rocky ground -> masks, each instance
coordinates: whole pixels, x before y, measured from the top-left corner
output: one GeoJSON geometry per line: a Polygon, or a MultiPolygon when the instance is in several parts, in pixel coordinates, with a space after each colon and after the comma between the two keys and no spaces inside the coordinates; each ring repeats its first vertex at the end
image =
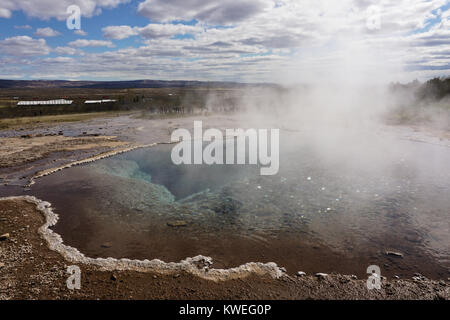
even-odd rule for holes
{"type": "MultiPolygon", "coordinates": [[[[36,209],[35,205],[21,200],[0,200],[0,299],[440,299],[449,300],[450,291],[447,279],[436,281],[417,276],[413,279],[383,279],[381,290],[367,290],[366,280],[350,276],[336,274],[319,276],[312,275],[292,276],[285,274],[277,279],[266,276],[253,276],[232,280],[216,282],[202,279],[187,273],[168,275],[130,271],[103,271],[97,266],[81,264],[81,290],[69,290],[66,285],[68,262],[59,254],[49,249],[45,240],[40,237],[37,229],[45,222],[42,213],[36,209]]],[[[69,123],[0,132],[0,175],[3,184],[15,183],[21,178],[25,181],[40,170],[115,149],[137,144],[168,141],[172,130],[178,127],[192,125],[192,119],[165,119],[157,120],[131,119],[127,116],[108,119],[97,119],[82,123],[69,123]]],[[[207,120],[209,126],[238,127],[234,119],[224,117],[207,120]]]]}

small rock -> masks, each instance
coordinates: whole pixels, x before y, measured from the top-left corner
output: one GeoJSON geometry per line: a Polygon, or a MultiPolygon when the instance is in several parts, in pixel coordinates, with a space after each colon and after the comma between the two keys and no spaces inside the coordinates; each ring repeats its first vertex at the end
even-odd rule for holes
{"type": "Polygon", "coordinates": [[[112,243],[110,242],[106,242],[102,244],[99,246],[102,248],[110,248],[112,247],[112,243]]]}
{"type": "Polygon", "coordinates": [[[180,274],[176,274],[175,273],[174,278],[179,278],[180,276],[180,274]]]}
{"type": "Polygon", "coordinates": [[[399,252],[391,251],[386,251],[386,255],[391,256],[403,258],[403,254],[399,252]]]}
{"type": "Polygon", "coordinates": [[[324,273],[316,273],[315,276],[320,279],[324,279],[324,278],[328,277],[328,274],[324,273]]]}
{"type": "Polygon", "coordinates": [[[400,279],[400,277],[396,275],[394,275],[395,280],[396,279],[400,279]]]}
{"type": "Polygon", "coordinates": [[[341,284],[345,284],[351,281],[350,280],[349,278],[344,276],[345,277],[341,277],[340,276],[339,281],[341,284]]]}
{"type": "Polygon", "coordinates": [[[302,277],[306,275],[306,273],[302,271],[298,271],[297,274],[298,277],[302,277]]]}
{"type": "Polygon", "coordinates": [[[167,225],[171,227],[183,227],[187,225],[186,221],[180,220],[175,221],[167,222],[167,225]]]}
{"type": "Polygon", "coordinates": [[[288,272],[287,271],[286,268],[282,267],[279,268],[281,272],[282,271],[284,273],[288,272]]]}
{"type": "Polygon", "coordinates": [[[444,296],[442,293],[437,293],[436,298],[439,300],[446,300],[445,294],[444,296]]]}
{"type": "Polygon", "coordinates": [[[33,137],[32,136],[31,134],[27,134],[25,135],[21,135],[21,139],[22,138],[28,139],[33,137]]]}
{"type": "Polygon", "coordinates": [[[5,265],[5,264],[0,262],[0,269],[2,269],[5,265]]]}
{"type": "Polygon", "coordinates": [[[441,286],[446,286],[446,284],[444,280],[440,280],[439,283],[441,286]]]}
{"type": "Polygon", "coordinates": [[[0,235],[0,241],[2,241],[6,240],[10,238],[10,234],[9,233],[5,233],[5,234],[0,235]]]}
{"type": "Polygon", "coordinates": [[[112,281],[116,281],[117,280],[117,276],[113,274],[112,274],[110,278],[112,281]]]}
{"type": "Polygon", "coordinates": [[[359,278],[355,275],[351,275],[351,279],[356,280],[359,278]]]}

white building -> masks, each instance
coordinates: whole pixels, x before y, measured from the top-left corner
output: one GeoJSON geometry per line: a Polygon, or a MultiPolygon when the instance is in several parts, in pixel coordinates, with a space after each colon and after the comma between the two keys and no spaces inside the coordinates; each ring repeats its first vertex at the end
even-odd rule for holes
{"type": "Polygon", "coordinates": [[[56,100],[36,101],[19,101],[17,104],[17,106],[28,106],[47,105],[71,105],[73,101],[73,100],[58,99],[56,100]]]}
{"type": "Polygon", "coordinates": [[[115,102],[118,100],[108,99],[104,99],[102,100],[87,100],[86,99],[85,104],[89,104],[106,103],[115,102]]]}

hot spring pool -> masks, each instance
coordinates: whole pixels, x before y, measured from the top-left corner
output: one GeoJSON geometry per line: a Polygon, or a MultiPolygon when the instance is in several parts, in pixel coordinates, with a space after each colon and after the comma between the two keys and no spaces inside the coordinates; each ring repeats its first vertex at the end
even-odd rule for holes
{"type": "Polygon", "coordinates": [[[200,254],[213,257],[215,267],[233,267],[250,261],[275,262],[292,273],[301,270],[307,272],[335,272],[365,276],[366,268],[373,264],[380,265],[383,275],[411,275],[417,271],[431,278],[448,277],[450,245],[449,231],[450,201],[450,150],[444,147],[410,141],[396,141],[395,148],[383,138],[371,141],[373,148],[360,149],[369,143],[363,139],[357,143],[339,146],[339,153],[330,147],[336,144],[328,139],[326,148],[316,148],[310,143],[302,143],[294,136],[280,141],[280,172],[273,176],[260,176],[258,166],[242,165],[173,165],[170,156],[172,145],[162,145],[133,151],[89,164],[68,169],[37,180],[30,193],[51,203],[61,218],[54,230],[62,235],[65,243],[75,247],[88,256],[147,259],[158,258],[165,261],[176,261],[200,254]],[[386,255],[387,250],[402,252],[403,258],[386,255]]]}

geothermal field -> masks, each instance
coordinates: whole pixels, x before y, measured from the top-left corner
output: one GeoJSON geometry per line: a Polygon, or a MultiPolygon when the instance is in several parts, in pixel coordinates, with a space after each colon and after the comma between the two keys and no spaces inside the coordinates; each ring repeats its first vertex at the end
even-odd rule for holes
{"type": "MultiPolygon", "coordinates": [[[[153,109],[120,111],[74,122],[58,122],[48,125],[31,123],[22,128],[13,126],[3,131],[3,184],[0,188],[3,203],[40,200],[48,202],[47,207],[58,218],[48,225],[48,232],[39,231],[51,248],[74,263],[86,263],[92,267],[110,258],[107,269],[132,273],[143,268],[145,273],[192,274],[205,279],[231,279],[256,274],[274,279],[288,277],[300,281],[316,281],[314,274],[328,274],[330,286],[346,274],[354,287],[364,284],[368,266],[379,266],[385,279],[420,279],[430,284],[447,277],[450,264],[449,212],[450,144],[445,126],[447,113],[437,105],[426,111],[435,116],[422,123],[413,116],[403,124],[398,118],[402,108],[397,105],[398,93],[392,89],[343,97],[342,93],[330,90],[325,100],[312,89],[290,90],[252,88],[224,92],[207,90],[206,107],[188,112],[164,114],[153,109]],[[185,128],[186,148],[179,155],[186,162],[178,164],[172,154],[181,147],[174,138],[178,128],[185,128]],[[213,141],[220,143],[210,155],[217,156],[214,163],[194,163],[199,150],[201,159],[206,160],[213,141]],[[266,127],[268,134],[253,140],[251,131],[266,127]],[[254,148],[266,157],[265,161],[252,159],[254,148]],[[216,131],[216,136],[208,142],[204,138],[210,128],[216,131]],[[281,103],[274,111],[270,108],[274,101],[281,103]],[[360,101],[369,107],[359,110],[360,101]],[[228,130],[240,127],[241,133],[228,130]],[[268,145],[259,144],[268,138],[268,145]],[[262,174],[264,168],[271,174],[262,174]]],[[[352,297],[365,297],[366,292],[351,292],[352,297]]],[[[270,293],[271,284],[259,288],[270,293]]],[[[52,216],[44,214],[45,220],[52,221],[52,216]]],[[[408,289],[399,289],[403,298],[408,289]]],[[[418,105],[415,113],[425,112],[418,105]]],[[[316,293],[326,297],[329,293],[316,293]]]]}
{"type": "MultiPolygon", "coordinates": [[[[0,11],[0,311],[8,300],[143,300],[144,315],[155,319],[157,310],[167,319],[238,318],[282,319],[304,314],[304,306],[312,306],[314,314],[345,307],[345,314],[359,314],[347,303],[332,304],[329,300],[449,300],[450,294],[450,9],[449,0],[340,0],[49,0],[43,1],[1,0],[0,11]]],[[[128,318],[138,303],[93,304],[128,318]]],[[[368,303],[366,310],[388,311],[368,303]]],[[[82,305],[66,309],[89,313],[82,305]]]]}

